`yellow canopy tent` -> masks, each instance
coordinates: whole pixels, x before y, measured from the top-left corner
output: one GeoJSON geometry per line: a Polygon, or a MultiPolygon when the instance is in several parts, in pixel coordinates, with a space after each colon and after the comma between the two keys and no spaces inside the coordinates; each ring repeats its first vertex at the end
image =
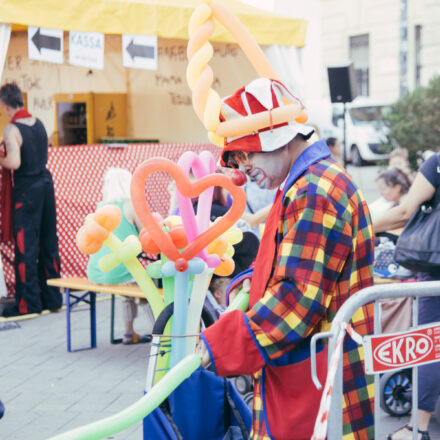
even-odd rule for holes
{"type": "MultiPolygon", "coordinates": [[[[124,125],[126,129],[125,136],[137,139],[157,139],[161,142],[208,142],[206,131],[195,115],[191,105],[191,93],[185,78],[188,23],[192,12],[203,0],[0,0],[0,23],[12,23],[12,35],[10,40],[6,28],[10,29],[9,25],[0,26],[0,74],[5,60],[2,81],[15,81],[27,95],[28,108],[42,119],[49,134],[59,131],[55,125],[53,97],[59,94],[70,94],[74,96],[91,92],[97,94],[121,94],[126,98],[124,125]],[[69,34],[71,30],[105,33],[104,70],[90,69],[69,64],[69,34]],[[132,34],[158,35],[158,70],[125,69],[122,64],[121,37],[123,33],[132,34]],[[64,30],[64,63],[58,64],[29,60],[28,54],[27,25],[64,30]]],[[[237,0],[219,0],[232,10],[245,25],[260,45],[279,51],[279,47],[291,51],[271,60],[282,79],[297,76],[283,65],[287,62],[294,62],[300,69],[299,52],[304,44],[307,21],[274,15],[244,4],[237,0]]],[[[229,94],[256,77],[256,72],[224,27],[217,22],[215,35],[212,39],[215,53],[210,63],[215,73],[214,86],[221,96],[229,94]]]]}
{"type": "MultiPolygon", "coordinates": [[[[76,31],[94,31],[109,34],[150,34],[165,38],[188,39],[187,27],[192,11],[203,1],[198,0],[54,0],[0,0],[0,22],[76,31]]],[[[230,8],[250,31],[259,44],[266,45],[276,44],[281,45],[303,47],[307,23],[304,19],[296,19],[274,15],[242,3],[237,0],[221,0],[225,5],[230,8]]],[[[212,41],[234,42],[227,31],[219,24],[212,41]]]]}

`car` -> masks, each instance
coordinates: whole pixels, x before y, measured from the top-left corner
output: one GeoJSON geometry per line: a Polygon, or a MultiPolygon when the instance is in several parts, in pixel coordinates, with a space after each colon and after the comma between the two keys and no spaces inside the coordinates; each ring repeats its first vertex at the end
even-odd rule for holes
{"type": "MultiPolygon", "coordinates": [[[[382,152],[381,145],[387,142],[387,129],[383,121],[382,115],[388,104],[365,97],[358,97],[352,102],[346,104],[345,120],[347,141],[346,158],[348,162],[352,162],[354,166],[359,166],[367,162],[374,162],[388,158],[388,154],[382,152]]],[[[344,115],[343,104],[339,103],[332,103],[327,99],[307,101],[306,106],[309,118],[308,123],[318,129],[319,133],[322,138],[335,137],[341,141],[341,145],[344,146],[344,115]]]]}
{"type": "MultiPolygon", "coordinates": [[[[387,130],[383,120],[383,111],[387,108],[387,104],[363,97],[358,97],[351,103],[346,104],[345,118],[347,146],[346,149],[346,159],[356,166],[360,166],[367,162],[374,162],[388,159],[388,154],[383,151],[381,146],[387,141],[386,135],[387,130]]],[[[334,131],[336,135],[341,141],[342,146],[344,146],[344,113],[342,104],[333,104],[332,109],[332,122],[335,127],[334,131]]]]}

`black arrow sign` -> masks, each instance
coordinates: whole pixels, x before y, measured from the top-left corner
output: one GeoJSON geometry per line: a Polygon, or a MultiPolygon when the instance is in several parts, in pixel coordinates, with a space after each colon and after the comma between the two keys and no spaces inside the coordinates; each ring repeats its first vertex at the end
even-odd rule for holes
{"type": "Polygon", "coordinates": [[[155,50],[155,46],[147,46],[134,44],[134,40],[132,39],[128,45],[126,49],[128,53],[131,57],[134,62],[134,57],[138,57],[154,59],[155,50]]]}
{"type": "Polygon", "coordinates": [[[31,39],[34,44],[41,54],[41,49],[48,49],[57,51],[61,51],[61,38],[57,37],[40,34],[40,29],[39,27],[31,39]]]}

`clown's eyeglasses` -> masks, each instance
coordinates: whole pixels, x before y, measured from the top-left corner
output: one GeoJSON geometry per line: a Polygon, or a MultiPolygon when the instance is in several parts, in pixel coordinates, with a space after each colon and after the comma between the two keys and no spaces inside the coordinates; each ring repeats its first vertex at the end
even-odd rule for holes
{"type": "Polygon", "coordinates": [[[228,162],[228,166],[234,169],[238,169],[240,165],[246,166],[245,165],[249,164],[250,159],[253,157],[254,153],[250,152],[242,151],[233,151],[229,153],[228,162]]]}

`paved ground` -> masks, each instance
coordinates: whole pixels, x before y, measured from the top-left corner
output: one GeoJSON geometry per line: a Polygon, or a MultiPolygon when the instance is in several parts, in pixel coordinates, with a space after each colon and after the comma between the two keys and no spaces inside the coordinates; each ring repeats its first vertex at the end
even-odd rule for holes
{"type": "MultiPolygon", "coordinates": [[[[0,331],[0,398],[6,406],[5,416],[0,422],[0,440],[40,440],[113,414],[127,407],[143,395],[148,355],[148,345],[127,346],[110,344],[110,301],[99,301],[97,305],[98,349],[67,353],[66,348],[66,326],[65,311],[19,322],[20,328],[0,331]]],[[[374,181],[377,174],[377,167],[348,168],[363,190],[367,201],[371,202],[378,196],[374,181]]],[[[89,314],[85,308],[73,313],[73,348],[86,345],[89,341],[89,314]]],[[[142,426],[138,424],[131,428],[107,438],[138,440],[142,438],[142,426]]],[[[407,418],[399,419],[382,415],[382,439],[389,432],[406,422],[407,418]]],[[[142,333],[148,332],[152,326],[142,317],[137,320],[137,329],[142,333]]],[[[440,425],[433,421],[430,428],[432,440],[440,440],[440,425]]]]}
{"type": "MultiPolygon", "coordinates": [[[[6,407],[5,417],[0,421],[0,440],[40,440],[113,414],[125,408],[142,396],[144,387],[148,354],[148,345],[127,346],[110,344],[110,301],[97,302],[98,348],[72,353],[66,351],[65,311],[19,322],[20,328],[0,331],[0,397],[6,407]]],[[[73,314],[73,347],[80,347],[89,343],[89,314],[85,308],[73,314]]],[[[107,438],[122,440],[142,440],[142,428],[140,423],[131,428],[107,438]]],[[[401,420],[383,415],[382,436],[406,422],[406,418],[401,420]]],[[[432,439],[440,440],[440,425],[433,422],[430,429],[432,439]]],[[[146,333],[150,329],[146,320],[138,319],[138,329],[146,333]]]]}
{"type": "Polygon", "coordinates": [[[359,167],[355,167],[351,165],[347,165],[347,170],[353,179],[362,191],[367,202],[367,203],[371,203],[375,200],[380,196],[376,183],[376,179],[379,174],[384,168],[379,166],[371,165],[359,167]]]}
{"type": "MultiPolygon", "coordinates": [[[[149,347],[145,344],[133,346],[110,345],[110,300],[97,303],[98,341],[98,349],[68,353],[66,349],[66,326],[65,311],[19,322],[21,328],[0,331],[0,398],[6,406],[5,416],[0,422],[0,440],[40,440],[115,413],[125,408],[142,396],[145,382],[147,357],[149,347]]],[[[73,348],[87,345],[90,340],[88,312],[85,308],[73,313],[73,348]]],[[[123,432],[108,438],[121,439],[142,439],[142,428],[139,424],[123,432]]],[[[146,320],[138,319],[138,330],[145,332],[151,330],[146,320]]]]}

